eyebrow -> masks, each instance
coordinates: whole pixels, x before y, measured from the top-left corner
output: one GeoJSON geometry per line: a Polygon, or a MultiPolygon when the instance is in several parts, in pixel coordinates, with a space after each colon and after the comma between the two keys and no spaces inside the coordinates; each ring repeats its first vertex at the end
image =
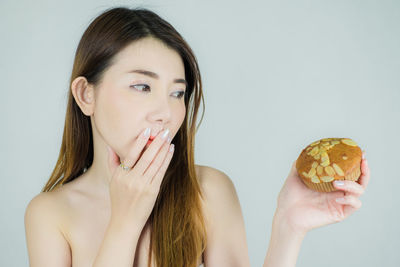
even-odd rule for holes
{"type": "MultiPolygon", "coordinates": [[[[155,79],[159,79],[159,75],[156,73],[146,70],[139,69],[137,70],[132,70],[127,73],[137,73],[148,76],[155,79]]],[[[186,88],[188,87],[188,84],[186,80],[184,79],[173,79],[174,83],[181,83],[185,84],[186,88]]]]}

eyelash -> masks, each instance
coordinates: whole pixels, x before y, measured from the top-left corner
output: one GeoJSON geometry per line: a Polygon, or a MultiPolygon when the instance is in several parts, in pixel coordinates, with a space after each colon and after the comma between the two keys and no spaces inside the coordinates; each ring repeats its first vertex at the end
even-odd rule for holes
{"type": "MultiPolygon", "coordinates": [[[[129,87],[137,89],[136,88],[135,86],[148,86],[146,87],[151,88],[146,84],[135,84],[137,85],[132,85],[129,87]]],[[[182,98],[185,94],[187,92],[183,91],[179,91],[178,94],[179,92],[179,96],[176,97],[178,98],[182,98]]]]}

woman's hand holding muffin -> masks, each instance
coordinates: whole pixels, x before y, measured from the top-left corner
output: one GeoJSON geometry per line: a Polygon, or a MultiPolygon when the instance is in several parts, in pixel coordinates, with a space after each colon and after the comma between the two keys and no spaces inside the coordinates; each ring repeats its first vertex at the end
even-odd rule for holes
{"type": "MultiPolygon", "coordinates": [[[[277,207],[274,216],[269,246],[263,267],[284,267],[295,266],[302,241],[306,233],[312,229],[326,225],[342,221],[361,207],[361,202],[358,198],[364,193],[370,178],[370,172],[364,152],[358,158],[358,152],[354,154],[356,143],[349,143],[352,148],[347,148],[340,145],[327,152],[323,147],[319,155],[315,154],[315,150],[311,153],[312,148],[307,147],[293,164],[289,174],[278,196],[277,207]],[[332,158],[326,160],[326,154],[332,158]],[[307,170],[304,174],[304,167],[307,170]],[[344,150],[347,154],[343,155],[344,150]]],[[[329,141],[336,143],[339,139],[333,138],[329,141]]],[[[341,143],[347,143],[348,139],[341,143]]]]}
{"type": "Polygon", "coordinates": [[[296,160],[293,164],[290,172],[278,196],[278,203],[275,216],[285,220],[294,231],[304,234],[310,230],[318,227],[342,221],[361,207],[361,202],[358,198],[364,193],[370,178],[370,171],[366,159],[361,159],[361,175],[358,181],[339,180],[334,182],[333,185],[339,191],[327,192],[321,192],[315,191],[307,187],[302,181],[298,174],[296,167],[296,160]]]}

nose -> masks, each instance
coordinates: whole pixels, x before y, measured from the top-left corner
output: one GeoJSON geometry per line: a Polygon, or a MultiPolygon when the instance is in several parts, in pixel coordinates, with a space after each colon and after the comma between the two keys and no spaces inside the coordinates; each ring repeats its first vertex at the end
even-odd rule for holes
{"type": "Polygon", "coordinates": [[[156,98],[152,104],[152,112],[150,113],[150,117],[151,121],[155,122],[162,125],[167,125],[168,123],[171,119],[172,113],[172,108],[173,110],[172,104],[168,98],[168,97],[163,96],[162,98],[161,96],[156,98]]]}

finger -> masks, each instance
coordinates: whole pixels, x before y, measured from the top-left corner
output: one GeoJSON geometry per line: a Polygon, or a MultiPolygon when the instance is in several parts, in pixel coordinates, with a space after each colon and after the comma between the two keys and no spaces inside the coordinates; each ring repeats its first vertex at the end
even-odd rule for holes
{"type": "Polygon", "coordinates": [[[155,187],[159,189],[161,185],[163,179],[167,170],[171,160],[174,153],[174,148],[175,150],[174,144],[172,144],[169,146],[169,150],[165,159],[158,171],[151,182],[155,187]]]}
{"type": "Polygon", "coordinates": [[[149,166],[144,172],[143,175],[144,179],[150,183],[154,176],[157,172],[163,163],[164,160],[168,152],[170,145],[168,142],[165,142],[153,161],[149,166]]]}
{"type": "Polygon", "coordinates": [[[352,195],[345,195],[345,196],[338,198],[335,199],[336,202],[340,204],[347,205],[356,210],[362,207],[362,203],[356,196],[352,195]]]}
{"type": "Polygon", "coordinates": [[[337,180],[333,182],[334,186],[334,187],[345,192],[345,193],[349,193],[354,195],[358,197],[362,195],[364,192],[364,188],[358,183],[353,181],[343,180],[337,180]]]}
{"type": "Polygon", "coordinates": [[[128,154],[121,162],[124,166],[132,168],[137,161],[139,157],[141,152],[144,148],[147,143],[150,136],[150,128],[146,128],[139,136],[135,141],[133,147],[128,153],[128,154]]]}
{"type": "Polygon", "coordinates": [[[141,175],[143,175],[146,170],[152,162],[164,143],[166,141],[169,134],[169,129],[166,129],[166,130],[158,134],[140,158],[136,164],[135,168],[134,168],[136,173],[136,171],[141,175]]]}
{"type": "Polygon", "coordinates": [[[298,175],[297,169],[296,165],[297,161],[296,159],[292,164],[291,169],[288,175],[288,177],[290,177],[292,179],[298,175]]]}
{"type": "Polygon", "coordinates": [[[361,163],[361,175],[358,181],[359,185],[360,184],[365,190],[370,180],[370,170],[368,165],[368,161],[365,159],[363,159],[361,163]]]}
{"type": "Polygon", "coordinates": [[[297,169],[296,166],[297,160],[295,160],[292,165],[292,167],[290,171],[290,174],[293,174],[297,173],[297,169]]]}

